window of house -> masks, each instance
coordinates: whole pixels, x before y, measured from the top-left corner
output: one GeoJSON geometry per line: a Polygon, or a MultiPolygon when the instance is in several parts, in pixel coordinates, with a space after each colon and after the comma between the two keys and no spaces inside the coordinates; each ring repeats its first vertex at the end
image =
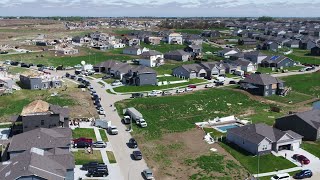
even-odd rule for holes
{"type": "Polygon", "coordinates": [[[44,120],[41,120],[41,124],[43,127],[44,123],[44,120]]]}
{"type": "Polygon", "coordinates": [[[266,84],[265,89],[268,90],[269,88],[268,84],[267,86],[266,84]]]}
{"type": "Polygon", "coordinates": [[[38,85],[34,85],[34,89],[39,89],[39,86],[38,85]]]}
{"type": "Polygon", "coordinates": [[[263,145],[262,150],[267,150],[267,145],[263,145]]]}

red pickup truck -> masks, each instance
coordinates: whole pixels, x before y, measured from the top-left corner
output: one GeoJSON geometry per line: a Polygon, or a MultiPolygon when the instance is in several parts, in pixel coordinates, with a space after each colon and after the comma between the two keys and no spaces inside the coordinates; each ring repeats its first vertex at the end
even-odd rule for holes
{"type": "Polygon", "coordinates": [[[88,138],[80,137],[81,138],[73,139],[73,143],[75,144],[79,142],[86,142],[90,144],[94,143],[93,142],[93,140],[88,138]]]}

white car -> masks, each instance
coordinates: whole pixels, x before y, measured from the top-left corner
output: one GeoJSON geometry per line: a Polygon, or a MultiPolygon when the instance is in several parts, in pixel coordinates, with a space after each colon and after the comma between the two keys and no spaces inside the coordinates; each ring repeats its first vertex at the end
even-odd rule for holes
{"type": "Polygon", "coordinates": [[[152,90],[152,92],[158,94],[162,94],[163,91],[159,90],[152,90]]]}
{"type": "Polygon", "coordinates": [[[136,122],[139,126],[140,124],[140,127],[147,127],[147,122],[143,119],[141,119],[136,122]]]}
{"type": "Polygon", "coordinates": [[[185,89],[178,89],[177,88],[176,93],[184,93],[185,91],[185,89]]]}
{"type": "Polygon", "coordinates": [[[149,97],[156,97],[158,94],[154,92],[151,92],[146,95],[149,97]]]}
{"type": "Polygon", "coordinates": [[[114,81],[111,85],[114,86],[118,86],[123,84],[118,80],[114,81]]]}
{"type": "Polygon", "coordinates": [[[50,65],[49,70],[55,70],[55,67],[51,66],[50,65]]]}
{"type": "Polygon", "coordinates": [[[105,111],[101,106],[100,109],[99,108],[98,112],[100,115],[105,115],[105,111]]]}
{"type": "Polygon", "coordinates": [[[173,94],[169,91],[164,91],[162,95],[164,96],[168,95],[172,95],[173,94]]]}
{"type": "Polygon", "coordinates": [[[185,91],[188,92],[193,91],[193,88],[187,87],[186,86],[185,91]]]}
{"type": "Polygon", "coordinates": [[[291,180],[291,178],[289,174],[288,173],[285,173],[281,174],[277,174],[271,177],[271,180],[291,180]]]}
{"type": "Polygon", "coordinates": [[[206,83],[205,88],[210,88],[214,87],[214,84],[210,83],[212,84],[207,84],[206,83]]]}
{"type": "Polygon", "coordinates": [[[116,126],[109,126],[108,129],[108,133],[112,135],[117,135],[118,134],[118,130],[116,126]]]}

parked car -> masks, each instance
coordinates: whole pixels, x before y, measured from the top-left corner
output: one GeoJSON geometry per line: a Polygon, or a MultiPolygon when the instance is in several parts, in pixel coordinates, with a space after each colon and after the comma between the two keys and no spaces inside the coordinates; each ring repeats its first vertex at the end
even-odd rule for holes
{"type": "Polygon", "coordinates": [[[152,93],[158,94],[162,94],[163,91],[159,90],[152,90],[152,93]]]}
{"type": "Polygon", "coordinates": [[[218,86],[223,86],[224,84],[224,82],[216,82],[215,85],[218,86]]]}
{"type": "Polygon", "coordinates": [[[80,84],[79,83],[78,88],[84,88],[87,87],[83,84],[80,84]]]}
{"type": "Polygon", "coordinates": [[[110,75],[106,75],[101,78],[103,79],[110,79],[112,77],[110,75]]]}
{"type": "Polygon", "coordinates": [[[87,171],[99,169],[109,170],[108,169],[107,165],[103,164],[99,164],[96,166],[92,166],[88,168],[87,167],[87,171]]]}
{"type": "Polygon", "coordinates": [[[89,177],[105,177],[109,175],[108,169],[90,169],[86,175],[89,177]]]}
{"type": "Polygon", "coordinates": [[[113,135],[117,135],[118,134],[118,130],[116,126],[109,126],[107,130],[109,134],[113,135]]]}
{"type": "Polygon", "coordinates": [[[210,83],[211,84],[207,84],[206,83],[205,88],[210,88],[214,87],[214,84],[210,83]]]}
{"type": "Polygon", "coordinates": [[[138,145],[135,139],[134,138],[130,138],[132,139],[129,139],[129,143],[128,144],[130,148],[137,148],[138,146],[138,145]]]}
{"type": "Polygon", "coordinates": [[[136,120],[136,123],[141,127],[147,127],[147,122],[143,119],[138,119],[140,120],[136,120]]]}
{"type": "Polygon", "coordinates": [[[185,91],[188,92],[193,91],[193,88],[187,87],[186,86],[185,91]]]}
{"type": "Polygon", "coordinates": [[[133,93],[131,97],[132,98],[139,98],[143,97],[143,93],[133,93]]]}
{"type": "Polygon", "coordinates": [[[45,65],[41,64],[37,64],[37,67],[43,67],[45,65]]]}
{"type": "Polygon", "coordinates": [[[90,144],[92,144],[93,140],[89,138],[79,137],[81,138],[73,139],[74,144],[75,143],[82,142],[86,142],[90,144]]]}
{"type": "Polygon", "coordinates": [[[143,176],[148,180],[154,179],[154,177],[152,171],[150,169],[147,169],[143,170],[143,176]]]}
{"type": "Polygon", "coordinates": [[[303,155],[295,154],[292,156],[293,159],[301,163],[302,164],[306,165],[310,163],[310,160],[304,156],[303,155]]]}
{"type": "Polygon", "coordinates": [[[88,162],[90,163],[83,164],[81,168],[79,169],[83,170],[87,170],[91,168],[93,168],[99,166],[107,166],[103,163],[93,162],[88,162]]]}
{"type": "Polygon", "coordinates": [[[112,83],[110,84],[113,86],[117,86],[122,85],[122,81],[121,83],[119,80],[117,80],[112,83]]]}
{"type": "Polygon", "coordinates": [[[229,81],[229,84],[237,84],[237,82],[233,80],[229,81]]]}
{"type": "Polygon", "coordinates": [[[277,174],[272,177],[271,176],[271,180],[291,180],[291,178],[289,174],[288,173],[284,173],[282,174],[277,174]]]}
{"type": "Polygon", "coordinates": [[[313,65],[312,67],[308,67],[304,70],[309,71],[315,70],[315,67],[313,65]]]}
{"type": "Polygon", "coordinates": [[[173,94],[169,91],[164,91],[162,94],[164,96],[171,95],[173,94]]]}
{"type": "Polygon", "coordinates": [[[25,63],[21,63],[20,66],[22,67],[29,68],[30,66],[30,65],[25,63]]]}
{"type": "Polygon", "coordinates": [[[132,154],[134,159],[137,160],[141,160],[142,158],[142,153],[139,151],[133,151],[133,153],[132,154]]]}
{"type": "Polygon", "coordinates": [[[10,64],[13,66],[18,66],[19,62],[15,61],[12,61],[10,64]]]}
{"type": "Polygon", "coordinates": [[[87,148],[91,146],[88,142],[80,141],[76,143],[74,143],[74,148],[87,148]]]}
{"type": "Polygon", "coordinates": [[[105,115],[105,111],[103,107],[100,107],[98,111],[99,114],[101,115],[105,115]]]}
{"type": "Polygon", "coordinates": [[[191,84],[187,86],[190,88],[196,88],[196,85],[191,84]]]}
{"type": "Polygon", "coordinates": [[[295,179],[300,179],[311,178],[313,175],[312,171],[307,169],[308,170],[303,170],[297,173],[292,177],[295,179]]]}
{"type": "Polygon", "coordinates": [[[99,148],[106,148],[106,146],[107,146],[105,142],[101,141],[97,141],[92,144],[94,146],[92,147],[99,148]]]}
{"type": "Polygon", "coordinates": [[[50,66],[49,69],[50,70],[55,70],[55,67],[54,66],[50,66]]]}
{"type": "Polygon", "coordinates": [[[177,88],[176,93],[184,93],[185,91],[185,89],[178,89],[177,88]]]}
{"type": "Polygon", "coordinates": [[[156,97],[158,94],[154,92],[150,92],[150,94],[149,92],[147,96],[150,97],[156,97]]]}

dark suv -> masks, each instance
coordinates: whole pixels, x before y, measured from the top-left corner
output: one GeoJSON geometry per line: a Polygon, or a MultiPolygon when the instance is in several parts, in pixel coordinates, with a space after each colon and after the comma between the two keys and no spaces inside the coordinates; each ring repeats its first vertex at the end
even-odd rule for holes
{"type": "Polygon", "coordinates": [[[132,148],[137,148],[138,146],[138,145],[135,139],[133,138],[132,137],[129,141],[129,147],[132,148]]]}
{"type": "Polygon", "coordinates": [[[90,147],[90,144],[87,142],[79,141],[81,142],[78,142],[74,144],[74,148],[86,148],[90,147]]]}
{"type": "Polygon", "coordinates": [[[89,177],[104,177],[109,175],[108,169],[97,168],[95,169],[89,169],[87,175],[89,177]]]}
{"type": "Polygon", "coordinates": [[[100,166],[107,166],[103,163],[93,162],[88,162],[90,163],[83,164],[83,166],[79,169],[84,170],[86,170],[93,169],[100,166]]]}
{"type": "Polygon", "coordinates": [[[133,93],[131,97],[132,98],[139,98],[143,97],[143,93],[133,93]]]}

